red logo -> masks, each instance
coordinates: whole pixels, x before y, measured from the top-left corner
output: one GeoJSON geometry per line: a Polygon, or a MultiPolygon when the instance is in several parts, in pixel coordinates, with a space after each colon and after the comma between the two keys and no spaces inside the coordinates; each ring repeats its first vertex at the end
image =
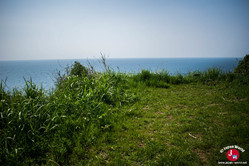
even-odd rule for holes
{"type": "Polygon", "coordinates": [[[227,158],[231,161],[235,161],[239,159],[239,152],[235,149],[230,149],[227,153],[227,158]]]}

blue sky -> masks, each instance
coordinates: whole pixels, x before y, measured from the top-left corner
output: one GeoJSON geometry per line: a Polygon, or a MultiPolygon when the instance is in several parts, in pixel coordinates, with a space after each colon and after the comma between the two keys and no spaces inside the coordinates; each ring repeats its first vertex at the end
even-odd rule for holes
{"type": "Polygon", "coordinates": [[[169,57],[242,57],[249,53],[249,0],[136,0],[91,0],[87,1],[81,0],[70,0],[66,1],[60,0],[0,0],[0,60],[22,60],[45,59],[68,59],[95,58],[100,56],[100,51],[110,58],[128,58],[169,57]]]}

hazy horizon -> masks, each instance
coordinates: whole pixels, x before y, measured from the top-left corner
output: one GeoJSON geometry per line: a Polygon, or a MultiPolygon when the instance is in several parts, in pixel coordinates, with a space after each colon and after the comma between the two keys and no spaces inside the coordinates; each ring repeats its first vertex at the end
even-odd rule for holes
{"type": "MultiPolygon", "coordinates": [[[[120,59],[217,59],[223,59],[221,58],[228,59],[235,59],[242,60],[244,56],[240,56],[242,57],[108,57],[104,58],[107,60],[120,59]]],[[[99,60],[101,59],[100,55],[99,57],[85,58],[79,58],[63,59],[17,59],[13,60],[9,59],[4,60],[0,60],[1,62],[8,61],[50,61],[71,60],[75,61],[80,60],[99,60]]]]}
{"type": "Polygon", "coordinates": [[[233,58],[240,58],[249,53],[249,1],[245,0],[181,0],[169,1],[157,0],[153,1],[145,0],[139,0],[135,1],[129,0],[124,1],[118,0],[99,1],[101,0],[84,1],[74,0],[70,1],[58,0],[51,1],[47,0],[42,1],[22,0],[24,1],[10,0],[2,0],[0,3],[0,61],[7,60],[45,60],[76,59],[89,59],[100,58],[100,51],[108,58],[216,58],[228,57],[233,58]]]}

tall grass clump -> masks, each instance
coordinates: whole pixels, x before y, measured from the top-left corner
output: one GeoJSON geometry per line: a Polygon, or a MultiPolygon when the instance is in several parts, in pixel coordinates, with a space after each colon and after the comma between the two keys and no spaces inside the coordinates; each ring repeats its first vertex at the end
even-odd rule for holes
{"type": "Polygon", "coordinates": [[[210,68],[206,70],[203,72],[202,71],[201,78],[199,78],[203,81],[212,81],[219,80],[222,74],[223,74],[221,69],[219,68],[210,68]]]}
{"type": "Polygon", "coordinates": [[[239,81],[244,84],[245,80],[249,80],[247,75],[245,74],[244,69],[244,65],[243,68],[242,73],[238,73],[239,70],[237,66],[235,72],[225,72],[220,68],[210,68],[206,70],[202,71],[187,72],[189,73],[185,75],[183,75],[179,73],[175,75],[171,75],[166,71],[162,70],[161,72],[152,72],[148,70],[143,70],[140,72],[134,75],[132,75],[133,80],[137,83],[141,83],[145,85],[150,87],[165,88],[169,88],[170,83],[171,84],[176,85],[180,84],[193,83],[200,83],[208,85],[216,85],[217,82],[222,81],[228,82],[239,81]]]}
{"type": "Polygon", "coordinates": [[[202,71],[203,72],[199,71],[190,72],[185,76],[184,80],[185,79],[187,83],[200,83],[208,85],[216,85],[216,83],[220,81],[231,82],[237,78],[234,77],[236,77],[234,73],[232,72],[225,72],[219,68],[209,68],[209,69],[202,71]]]}
{"type": "Polygon", "coordinates": [[[147,86],[155,87],[160,88],[169,88],[169,84],[173,84],[176,85],[184,83],[188,83],[189,81],[186,77],[179,73],[176,75],[170,75],[168,71],[163,70],[159,72],[152,72],[148,70],[142,70],[141,72],[133,76],[133,79],[137,82],[143,83],[147,86]]]}
{"type": "Polygon", "coordinates": [[[0,98],[1,102],[0,107],[0,133],[1,137],[0,144],[0,164],[15,165],[51,164],[68,165],[72,164],[74,158],[86,159],[88,154],[89,149],[104,132],[111,130],[114,124],[114,114],[113,109],[135,101],[136,97],[134,93],[127,85],[128,76],[126,74],[118,73],[108,70],[102,73],[95,72],[77,62],[75,62],[70,71],[58,77],[55,90],[49,94],[45,93],[43,89],[38,87],[32,81],[27,81],[23,91],[14,90],[11,92],[4,89],[3,81],[1,82],[0,93],[0,98]]]}
{"type": "Polygon", "coordinates": [[[44,89],[38,89],[35,84],[32,84],[32,81],[26,81],[26,85],[23,92],[15,90],[11,92],[6,92],[1,83],[1,98],[0,96],[1,102],[0,108],[1,112],[1,124],[0,128],[1,132],[1,143],[0,141],[1,149],[1,160],[0,162],[5,163],[13,164],[14,165],[22,163],[24,157],[26,158],[25,162],[27,162],[33,158],[43,158],[46,154],[45,152],[49,142],[47,141],[50,137],[50,131],[54,124],[51,119],[51,116],[53,116],[53,112],[48,108],[48,99],[43,90],[44,89]]]}
{"type": "Polygon", "coordinates": [[[148,70],[143,70],[135,75],[133,75],[133,78],[136,83],[137,82],[145,84],[147,86],[161,88],[169,88],[169,84],[168,86],[170,75],[169,77],[168,72],[164,71],[163,71],[159,73],[155,73],[151,72],[148,70]]]}

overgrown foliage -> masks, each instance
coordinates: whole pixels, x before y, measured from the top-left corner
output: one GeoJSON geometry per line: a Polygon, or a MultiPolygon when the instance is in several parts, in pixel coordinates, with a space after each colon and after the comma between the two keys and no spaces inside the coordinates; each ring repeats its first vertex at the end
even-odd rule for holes
{"type": "Polygon", "coordinates": [[[95,75],[86,75],[86,68],[82,68],[80,64],[76,62],[72,67],[70,75],[64,76],[65,79],[60,80],[56,90],[49,95],[45,93],[43,89],[38,87],[31,81],[26,81],[26,85],[22,92],[15,90],[11,92],[6,92],[2,81],[0,89],[0,97],[1,101],[0,110],[0,126],[1,136],[0,145],[1,149],[0,153],[1,163],[17,165],[30,164],[47,164],[51,162],[59,164],[70,164],[68,158],[79,155],[82,157],[87,154],[87,150],[102,133],[111,129],[114,121],[113,109],[118,108],[123,105],[134,102],[136,98],[135,94],[126,86],[127,82],[127,76],[123,74],[109,71],[102,73],[95,73],[95,75]]]}
{"type": "Polygon", "coordinates": [[[155,73],[148,70],[143,70],[139,73],[138,74],[133,76],[133,79],[138,82],[144,83],[148,86],[162,88],[169,88],[170,83],[171,84],[176,85],[187,83],[196,82],[200,82],[210,84],[215,83],[215,81],[220,81],[226,79],[228,73],[224,73],[221,69],[217,68],[211,68],[205,71],[201,72],[196,71],[192,73],[188,73],[187,75],[178,74],[174,75],[170,75],[169,72],[165,71],[157,72],[155,73]]]}
{"type": "Polygon", "coordinates": [[[77,61],[75,61],[72,67],[71,72],[70,74],[72,75],[84,77],[90,76],[88,75],[92,72],[90,70],[82,65],[77,61]]]}
{"type": "Polygon", "coordinates": [[[244,60],[239,61],[239,63],[237,67],[235,69],[235,73],[239,73],[243,75],[249,75],[249,54],[247,55],[242,59],[244,60]]]}
{"type": "Polygon", "coordinates": [[[133,75],[133,77],[134,81],[142,83],[145,83],[146,86],[148,86],[160,88],[169,88],[169,84],[167,83],[169,83],[168,79],[169,81],[169,76],[167,72],[162,71],[161,73],[153,73],[148,70],[142,70],[141,72],[136,75],[133,75]]]}

